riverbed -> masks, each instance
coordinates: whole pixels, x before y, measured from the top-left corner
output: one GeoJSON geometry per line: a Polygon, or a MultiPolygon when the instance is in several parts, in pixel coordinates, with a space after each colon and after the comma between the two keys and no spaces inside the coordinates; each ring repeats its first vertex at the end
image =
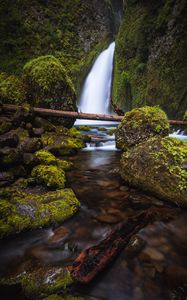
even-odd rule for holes
{"type": "MultiPolygon", "coordinates": [[[[31,265],[69,265],[82,250],[97,244],[111,233],[119,223],[138,213],[154,208],[159,210],[163,208],[168,209],[169,221],[162,218],[142,229],[131,242],[131,246],[123,250],[113,262],[89,285],[78,285],[70,291],[76,295],[84,295],[103,300],[139,300],[186,299],[187,291],[187,264],[185,260],[187,249],[187,212],[133,188],[125,185],[119,174],[119,164],[121,152],[115,148],[114,135],[108,135],[107,131],[101,128],[94,128],[81,134],[89,134],[92,138],[88,146],[70,159],[75,166],[67,172],[67,186],[72,188],[81,203],[81,207],[77,214],[67,221],[55,227],[17,234],[1,241],[0,250],[0,269],[1,275],[19,273],[26,269],[31,265]]],[[[1,290],[2,299],[7,300],[26,299],[18,285],[13,288],[3,286],[1,290]]]]}

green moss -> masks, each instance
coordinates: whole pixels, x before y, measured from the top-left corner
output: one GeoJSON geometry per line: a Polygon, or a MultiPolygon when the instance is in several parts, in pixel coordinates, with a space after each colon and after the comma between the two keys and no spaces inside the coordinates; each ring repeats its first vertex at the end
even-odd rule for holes
{"type": "Polygon", "coordinates": [[[70,285],[74,282],[73,281],[71,277],[70,274],[66,268],[56,267],[43,267],[33,271],[32,273],[28,273],[22,278],[21,283],[22,287],[24,291],[27,296],[40,296],[48,295],[57,291],[65,291],[69,285],[70,285]]]}
{"type": "Polygon", "coordinates": [[[144,140],[149,138],[152,136],[159,135],[163,136],[168,135],[169,131],[169,123],[166,115],[164,111],[157,106],[153,107],[146,106],[141,108],[136,108],[126,113],[121,122],[121,123],[116,130],[116,144],[118,148],[124,150],[136,144],[140,143],[144,140]]]}
{"type": "Polygon", "coordinates": [[[39,165],[35,167],[34,167],[31,173],[31,175],[35,180],[38,184],[39,183],[46,185],[47,187],[54,188],[63,188],[65,183],[65,174],[63,170],[54,165],[39,165]]]}
{"type": "Polygon", "coordinates": [[[183,118],[185,122],[186,120],[187,122],[187,110],[186,110],[183,118]]]}
{"type": "Polygon", "coordinates": [[[135,1],[133,2],[129,1],[125,6],[124,19],[116,39],[116,47],[114,69],[113,92],[113,101],[116,106],[126,111],[138,106],[149,105],[158,105],[165,110],[170,118],[182,117],[186,101],[186,86],[184,85],[187,69],[183,62],[186,56],[186,29],[184,24],[185,4],[184,0],[176,3],[170,0],[159,2],[155,0],[149,5],[145,2],[135,1]]]}
{"type": "Polygon", "coordinates": [[[152,193],[164,200],[172,201],[178,205],[185,206],[187,205],[187,172],[184,166],[187,159],[187,145],[179,140],[168,137],[160,138],[162,137],[153,137],[131,148],[123,154],[121,161],[122,165],[121,173],[126,182],[144,190],[152,193]]]}
{"type": "Polygon", "coordinates": [[[10,76],[0,76],[0,97],[4,104],[5,103],[21,104],[26,101],[26,92],[23,81],[22,80],[12,75],[10,76]]]}
{"type": "Polygon", "coordinates": [[[81,137],[76,138],[71,136],[70,137],[71,133],[69,135],[69,130],[65,131],[62,128],[63,132],[61,134],[58,130],[58,134],[55,135],[51,133],[46,133],[42,135],[42,140],[44,147],[45,147],[53,153],[55,154],[62,155],[67,155],[75,153],[78,149],[81,149],[85,147],[85,143],[82,139],[81,137]]]}
{"type": "Polygon", "coordinates": [[[34,229],[39,227],[56,223],[61,222],[72,216],[77,210],[79,206],[79,203],[71,189],[58,190],[54,192],[50,192],[41,195],[35,194],[34,195],[26,193],[21,190],[18,190],[16,186],[15,188],[10,189],[10,188],[5,189],[1,189],[0,194],[0,209],[2,217],[0,224],[0,237],[25,230],[34,229]]]}
{"type": "Polygon", "coordinates": [[[80,131],[89,131],[90,129],[90,127],[86,125],[81,125],[76,128],[80,131]]]}
{"type": "Polygon", "coordinates": [[[26,82],[30,97],[31,103],[35,105],[43,105],[51,107],[55,107],[55,103],[59,108],[71,110],[74,110],[75,93],[73,85],[70,78],[69,78],[65,69],[58,59],[51,55],[47,55],[36,58],[30,61],[24,66],[23,71],[24,81],[26,82]]]}
{"type": "Polygon", "coordinates": [[[35,155],[39,161],[41,163],[39,164],[50,165],[50,164],[55,165],[56,163],[56,158],[53,154],[46,150],[39,150],[41,151],[37,151],[35,154],[35,155]]]}

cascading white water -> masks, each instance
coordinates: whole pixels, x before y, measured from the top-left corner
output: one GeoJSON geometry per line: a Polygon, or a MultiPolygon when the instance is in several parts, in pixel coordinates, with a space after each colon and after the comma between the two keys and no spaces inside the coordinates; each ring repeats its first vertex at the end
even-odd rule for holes
{"type": "MultiPolygon", "coordinates": [[[[89,113],[96,113],[105,114],[109,113],[110,104],[111,88],[112,77],[113,65],[113,59],[115,47],[115,42],[112,42],[106,50],[105,50],[99,55],[94,64],[85,81],[80,98],[79,105],[79,111],[89,113]]],[[[81,119],[81,123],[86,123],[90,121],[83,122],[81,119]]]]}

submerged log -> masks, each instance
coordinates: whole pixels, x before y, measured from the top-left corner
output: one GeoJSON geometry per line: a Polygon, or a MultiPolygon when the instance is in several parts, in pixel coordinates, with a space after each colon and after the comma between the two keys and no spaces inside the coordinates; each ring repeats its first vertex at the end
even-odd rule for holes
{"type": "MultiPolygon", "coordinates": [[[[93,120],[110,121],[119,122],[122,120],[123,116],[114,115],[104,114],[97,114],[87,113],[77,112],[67,111],[48,109],[44,108],[40,108],[32,107],[32,111],[37,115],[43,116],[58,117],[69,118],[82,119],[93,120]]],[[[8,105],[3,105],[3,110],[9,112],[13,112],[22,106],[10,105],[12,104],[6,104],[8,105]]],[[[169,120],[169,123],[172,125],[182,125],[187,126],[187,121],[173,120],[169,120]]]]}
{"type": "Polygon", "coordinates": [[[81,252],[75,260],[72,265],[68,267],[72,277],[76,281],[84,284],[88,283],[95,278],[95,276],[107,266],[128,243],[133,235],[150,223],[155,220],[162,219],[170,219],[176,211],[166,208],[157,209],[152,209],[137,215],[134,217],[130,218],[125,222],[119,225],[117,229],[110,234],[107,238],[102,241],[97,245],[89,248],[81,252]]]}

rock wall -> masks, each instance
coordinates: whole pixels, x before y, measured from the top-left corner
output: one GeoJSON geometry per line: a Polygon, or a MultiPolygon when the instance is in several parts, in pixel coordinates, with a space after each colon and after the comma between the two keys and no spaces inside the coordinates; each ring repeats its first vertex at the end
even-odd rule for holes
{"type": "Polygon", "coordinates": [[[114,76],[113,89],[113,103],[120,109],[127,111],[133,108],[145,105],[159,105],[167,112],[169,117],[178,118],[183,116],[186,106],[186,101],[187,91],[185,83],[185,79],[187,72],[186,62],[187,58],[185,49],[186,49],[187,40],[185,35],[186,31],[185,14],[187,5],[185,0],[150,1],[146,0],[141,1],[137,0],[125,0],[124,3],[124,16],[123,21],[116,39],[116,46],[114,76]]]}

